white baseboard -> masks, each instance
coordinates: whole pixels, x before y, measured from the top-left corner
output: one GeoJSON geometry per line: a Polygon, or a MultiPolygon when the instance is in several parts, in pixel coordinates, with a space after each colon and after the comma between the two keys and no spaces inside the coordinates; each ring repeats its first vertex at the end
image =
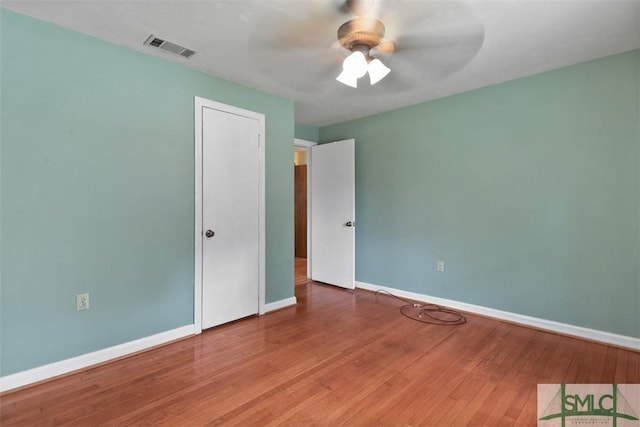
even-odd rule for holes
{"type": "Polygon", "coordinates": [[[370,291],[385,290],[403,298],[430,303],[499,319],[528,326],[572,336],[614,345],[637,351],[640,351],[640,338],[621,335],[553,321],[504,311],[457,301],[430,296],[388,287],[374,285],[361,282],[356,282],[356,287],[370,291]]]}
{"type": "Polygon", "coordinates": [[[297,304],[297,300],[295,296],[289,298],[265,304],[264,309],[264,313],[277,310],[283,308],[297,304]]]}
{"type": "Polygon", "coordinates": [[[194,334],[194,325],[187,325],[182,327],[107,348],[27,370],[8,375],[0,378],[0,392],[6,391],[51,378],[110,360],[148,349],[177,339],[186,337],[194,334]]]}

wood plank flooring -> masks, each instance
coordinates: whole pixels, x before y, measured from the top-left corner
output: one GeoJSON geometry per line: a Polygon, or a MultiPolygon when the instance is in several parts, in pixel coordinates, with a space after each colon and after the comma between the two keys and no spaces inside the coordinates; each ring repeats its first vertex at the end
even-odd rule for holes
{"type": "Polygon", "coordinates": [[[467,314],[468,323],[453,327],[428,325],[401,316],[397,300],[362,290],[350,291],[312,282],[296,286],[297,306],[217,327],[191,338],[26,389],[0,396],[0,426],[108,425],[227,426],[313,425],[330,426],[454,426],[458,425],[519,426],[536,425],[536,384],[541,383],[640,383],[640,353],[556,335],[467,314]]]}
{"type": "Polygon", "coordinates": [[[305,284],[311,280],[307,276],[307,258],[302,258],[296,257],[294,261],[294,270],[295,268],[294,277],[294,282],[296,286],[300,285],[305,284]]]}

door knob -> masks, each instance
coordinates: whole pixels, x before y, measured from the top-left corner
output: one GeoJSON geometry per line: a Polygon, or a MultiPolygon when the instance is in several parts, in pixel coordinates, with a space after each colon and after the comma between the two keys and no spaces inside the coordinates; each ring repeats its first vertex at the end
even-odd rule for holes
{"type": "Polygon", "coordinates": [[[205,236],[208,238],[210,238],[214,236],[215,234],[213,230],[208,230],[205,232],[205,236]]]}
{"type": "Polygon", "coordinates": [[[347,227],[353,227],[355,226],[355,222],[351,221],[349,221],[344,224],[347,227]]]}

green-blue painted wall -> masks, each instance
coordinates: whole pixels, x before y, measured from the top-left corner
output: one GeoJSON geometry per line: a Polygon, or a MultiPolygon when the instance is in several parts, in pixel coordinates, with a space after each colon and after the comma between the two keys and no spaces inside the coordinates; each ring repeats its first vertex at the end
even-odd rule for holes
{"type": "Polygon", "coordinates": [[[305,125],[296,123],[294,132],[295,134],[295,138],[302,139],[314,142],[319,142],[319,128],[314,126],[305,125]]]}
{"type": "Polygon", "coordinates": [[[293,296],[293,170],[291,163],[294,132],[294,103],[187,68],[181,65],[114,45],[0,8],[1,173],[0,374],[5,375],[129,341],[193,323],[194,244],[194,95],[266,114],[266,301],[273,302],[293,296]],[[90,292],[90,311],[75,312],[75,294],[90,292]]]}
{"type": "Polygon", "coordinates": [[[321,128],[294,123],[293,103],[182,66],[0,9],[0,375],[10,374],[192,323],[194,240],[193,96],[199,96],[267,114],[267,303],[293,296],[293,185],[291,151],[293,137],[319,142],[356,137],[357,186],[356,279],[640,338],[640,183],[639,52],[622,54],[371,117],[321,128]],[[90,292],[91,310],[75,312],[75,293],[90,292]],[[446,260],[446,273],[435,273],[437,259],[446,260]]]}
{"type": "Polygon", "coordinates": [[[354,121],[320,128],[320,142],[356,137],[356,280],[387,286],[640,338],[639,221],[640,215],[639,52],[633,51],[354,121]],[[446,273],[435,272],[436,259],[446,261],[446,273]]]}

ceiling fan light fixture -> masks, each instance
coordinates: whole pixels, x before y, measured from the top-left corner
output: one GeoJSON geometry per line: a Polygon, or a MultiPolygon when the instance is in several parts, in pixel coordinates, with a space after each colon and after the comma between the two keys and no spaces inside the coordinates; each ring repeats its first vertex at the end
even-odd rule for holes
{"type": "Polygon", "coordinates": [[[388,75],[391,70],[386,66],[380,60],[376,58],[371,61],[368,65],[368,71],[371,85],[375,84],[381,80],[387,75],[388,75]]]}

